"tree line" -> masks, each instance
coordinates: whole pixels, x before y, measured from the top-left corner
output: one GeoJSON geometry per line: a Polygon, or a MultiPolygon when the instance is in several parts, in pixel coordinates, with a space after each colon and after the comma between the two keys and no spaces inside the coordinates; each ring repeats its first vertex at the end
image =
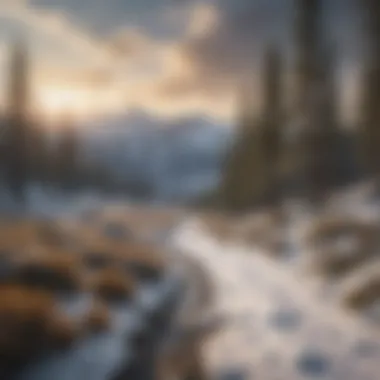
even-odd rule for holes
{"type": "Polygon", "coordinates": [[[260,93],[263,101],[260,115],[255,115],[251,101],[254,88],[240,88],[240,113],[236,141],[226,158],[222,179],[219,187],[208,201],[229,211],[244,211],[263,205],[276,205],[285,197],[298,197],[314,205],[322,205],[334,189],[362,178],[373,178],[379,186],[380,169],[380,2],[376,0],[362,0],[357,2],[358,16],[362,15],[362,28],[366,44],[366,52],[361,59],[362,80],[361,85],[359,115],[354,130],[346,129],[339,116],[339,94],[337,82],[338,61],[335,47],[331,42],[331,36],[325,35],[322,0],[293,0],[294,13],[293,30],[294,60],[292,80],[292,107],[285,106],[285,63],[282,53],[278,47],[272,44],[264,52],[262,62],[262,83],[260,93]]]}
{"type": "Polygon", "coordinates": [[[89,188],[94,188],[104,191],[109,191],[114,185],[107,170],[101,164],[84,159],[82,153],[83,149],[76,125],[69,115],[63,115],[53,134],[46,121],[32,114],[30,107],[31,94],[30,77],[30,62],[27,45],[24,40],[17,40],[11,47],[8,74],[8,88],[5,109],[0,116],[0,158],[0,183],[3,188],[7,189],[14,199],[21,204],[27,204],[28,186],[34,184],[46,189],[68,192],[89,188]]]}

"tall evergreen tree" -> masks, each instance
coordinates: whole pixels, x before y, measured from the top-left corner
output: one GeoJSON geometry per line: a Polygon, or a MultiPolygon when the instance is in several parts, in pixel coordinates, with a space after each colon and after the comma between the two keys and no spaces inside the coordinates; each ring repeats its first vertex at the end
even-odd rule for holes
{"type": "Polygon", "coordinates": [[[377,181],[380,181],[380,85],[380,2],[376,0],[361,0],[360,3],[362,9],[364,29],[366,38],[366,51],[364,65],[360,127],[361,151],[365,168],[367,173],[376,177],[377,181]]]}
{"type": "Polygon", "coordinates": [[[18,40],[13,47],[10,61],[9,82],[8,115],[8,128],[5,136],[6,152],[6,181],[12,193],[18,201],[25,202],[25,187],[28,173],[27,158],[28,111],[28,92],[29,94],[28,59],[27,50],[24,42],[18,40]]]}
{"type": "Polygon", "coordinates": [[[292,157],[292,164],[295,176],[294,177],[296,184],[295,189],[297,194],[313,202],[321,200],[326,189],[327,179],[326,173],[327,165],[326,158],[330,153],[329,145],[331,141],[328,139],[331,123],[326,120],[331,110],[330,106],[329,89],[332,89],[330,73],[331,69],[328,55],[324,45],[322,30],[322,0],[295,0],[296,14],[294,31],[296,59],[295,74],[295,111],[293,121],[297,128],[293,144],[289,149],[289,153],[292,157]]]}
{"type": "Polygon", "coordinates": [[[294,0],[295,12],[294,35],[296,60],[295,75],[295,104],[296,112],[301,116],[308,112],[310,106],[314,83],[317,76],[318,66],[318,58],[320,50],[321,27],[321,19],[322,13],[321,0],[294,0]]]}
{"type": "Polygon", "coordinates": [[[253,112],[253,102],[252,95],[253,91],[246,83],[240,92],[239,103],[240,108],[238,116],[238,120],[235,140],[232,145],[230,150],[227,154],[222,174],[222,178],[218,193],[216,202],[223,208],[233,211],[241,211],[253,206],[255,189],[259,178],[255,178],[256,169],[258,162],[256,143],[256,129],[255,131],[256,121],[253,112]]]}
{"type": "Polygon", "coordinates": [[[241,99],[241,112],[236,141],[229,155],[221,190],[224,203],[227,207],[233,210],[245,211],[273,199],[275,195],[274,189],[277,185],[278,175],[278,162],[280,150],[280,122],[282,108],[281,89],[281,72],[282,68],[280,56],[277,50],[271,47],[265,53],[263,68],[262,97],[263,101],[261,117],[256,119],[253,113],[253,89],[245,90],[241,99]]]}
{"type": "Polygon", "coordinates": [[[61,133],[58,141],[56,161],[56,172],[57,180],[61,187],[67,190],[72,189],[77,185],[78,177],[78,158],[79,150],[76,129],[75,131],[75,126],[69,117],[65,116],[62,120],[61,125],[61,133]]]}
{"type": "Polygon", "coordinates": [[[314,153],[317,159],[316,166],[317,173],[314,173],[315,179],[315,193],[323,199],[327,196],[332,187],[340,183],[344,178],[343,168],[341,166],[342,157],[339,156],[344,154],[342,147],[342,139],[344,139],[344,134],[340,127],[338,117],[338,99],[335,52],[332,46],[321,46],[318,86],[317,98],[315,104],[313,119],[316,124],[316,142],[315,147],[319,150],[314,153]]]}
{"type": "Polygon", "coordinates": [[[43,184],[47,183],[50,179],[49,167],[51,162],[50,146],[49,141],[48,134],[42,123],[36,120],[31,125],[29,132],[29,142],[28,157],[30,168],[30,176],[32,180],[43,184]]]}
{"type": "Polygon", "coordinates": [[[275,48],[271,46],[267,48],[264,59],[262,92],[263,105],[261,121],[259,127],[259,131],[258,138],[260,142],[258,149],[261,149],[261,158],[263,167],[262,174],[264,178],[263,183],[263,197],[272,201],[279,198],[279,162],[281,150],[281,129],[280,127],[284,117],[282,99],[282,65],[280,53],[275,48]]]}

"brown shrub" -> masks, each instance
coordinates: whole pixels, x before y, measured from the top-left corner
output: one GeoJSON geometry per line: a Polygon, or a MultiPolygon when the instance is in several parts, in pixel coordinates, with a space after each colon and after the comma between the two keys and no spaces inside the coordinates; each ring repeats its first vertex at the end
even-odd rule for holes
{"type": "Polygon", "coordinates": [[[32,241],[34,242],[37,236],[36,231],[36,222],[31,220],[7,219],[8,220],[0,220],[0,241],[13,241],[16,243],[29,243],[32,241]]]}
{"type": "Polygon", "coordinates": [[[154,238],[162,232],[172,228],[178,221],[182,215],[179,210],[159,208],[154,208],[156,209],[139,207],[137,208],[130,208],[118,217],[118,221],[130,231],[130,236],[140,238],[154,238]]]}
{"type": "Polygon", "coordinates": [[[305,242],[312,249],[312,264],[317,271],[328,276],[340,276],[354,269],[359,265],[369,259],[375,256],[379,247],[379,229],[375,226],[368,223],[352,220],[329,219],[322,220],[315,224],[306,236],[305,242]]]}
{"type": "Polygon", "coordinates": [[[82,262],[85,268],[91,270],[100,270],[110,268],[115,265],[116,261],[109,252],[105,251],[97,250],[92,250],[90,251],[85,251],[82,255],[82,262]]]}
{"type": "Polygon", "coordinates": [[[344,302],[346,306],[352,309],[356,310],[360,310],[369,307],[376,302],[380,300],[380,275],[377,275],[364,282],[364,283],[351,290],[351,292],[345,297],[344,302]]]}
{"type": "Polygon", "coordinates": [[[175,342],[172,346],[167,348],[164,352],[159,354],[155,370],[155,375],[158,380],[164,380],[172,378],[197,379],[207,379],[206,372],[202,355],[202,343],[197,334],[189,339],[187,336],[182,342],[175,342]]]}
{"type": "Polygon", "coordinates": [[[121,301],[126,299],[130,299],[134,294],[135,288],[135,283],[132,277],[127,275],[121,271],[114,269],[105,269],[95,276],[92,285],[92,289],[95,294],[96,295],[103,300],[112,302],[115,301],[121,301]]]}
{"type": "Polygon", "coordinates": [[[125,242],[131,239],[133,235],[132,231],[123,222],[110,220],[103,224],[101,231],[98,232],[107,239],[114,241],[121,242],[125,242]]]}
{"type": "Polygon", "coordinates": [[[38,223],[36,228],[37,230],[37,238],[40,244],[54,248],[63,247],[69,243],[69,237],[65,230],[57,223],[50,221],[48,222],[42,222],[38,223]]]}
{"type": "Polygon", "coordinates": [[[90,310],[86,316],[84,322],[85,330],[95,333],[102,332],[106,330],[110,327],[111,321],[111,315],[109,310],[106,304],[99,300],[95,300],[90,310]]]}
{"type": "Polygon", "coordinates": [[[235,219],[231,217],[228,217],[222,214],[211,213],[207,213],[202,216],[202,220],[203,224],[206,228],[213,236],[219,240],[223,241],[230,240],[236,237],[236,228],[237,224],[235,219]]]}
{"type": "Polygon", "coordinates": [[[11,255],[13,260],[25,255],[37,247],[43,247],[55,250],[55,249],[64,248],[68,243],[68,239],[67,235],[63,230],[58,223],[36,220],[12,220],[8,221],[0,221],[0,251],[7,252],[11,255]]]}
{"type": "Polygon", "coordinates": [[[362,221],[338,218],[333,218],[323,218],[315,223],[314,224],[306,235],[306,243],[312,245],[317,245],[323,242],[336,239],[343,235],[359,235],[363,240],[369,244],[372,244],[378,230],[374,225],[362,221]]]}
{"type": "Polygon", "coordinates": [[[77,338],[81,337],[80,336],[79,330],[77,325],[65,317],[59,314],[55,314],[50,323],[48,327],[49,335],[49,345],[51,349],[60,350],[65,350],[71,347],[77,338]]]}
{"type": "Polygon", "coordinates": [[[51,296],[43,292],[34,291],[17,286],[4,285],[0,287],[0,356],[2,360],[17,361],[21,361],[29,359],[39,354],[42,350],[47,348],[49,343],[49,327],[55,315],[54,301],[51,296]]]}
{"type": "Polygon", "coordinates": [[[130,272],[137,278],[144,281],[154,281],[159,279],[162,275],[167,264],[163,252],[161,252],[156,248],[148,244],[129,244],[125,249],[122,259],[128,272],[130,272]]]}
{"type": "Polygon", "coordinates": [[[20,265],[14,280],[17,283],[29,286],[35,288],[39,288],[63,293],[76,291],[81,289],[81,282],[79,262],[77,258],[70,252],[66,251],[48,250],[40,249],[24,258],[20,265]]]}
{"type": "Polygon", "coordinates": [[[80,238],[81,242],[79,251],[81,252],[82,263],[86,269],[94,270],[110,268],[116,264],[117,260],[125,246],[125,242],[114,241],[103,236],[92,229],[85,228],[80,230],[80,238]]]}

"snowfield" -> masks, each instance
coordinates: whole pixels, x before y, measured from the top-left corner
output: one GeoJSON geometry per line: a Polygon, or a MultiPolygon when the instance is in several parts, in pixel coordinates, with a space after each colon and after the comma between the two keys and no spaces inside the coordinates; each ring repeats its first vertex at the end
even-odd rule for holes
{"type": "MultiPolygon", "coordinates": [[[[369,240],[367,232],[379,227],[380,209],[369,185],[361,185],[331,198],[329,204],[317,214],[306,212],[306,208],[293,206],[286,210],[288,222],[279,227],[269,214],[265,212],[241,218],[217,216],[212,223],[207,214],[159,207],[145,207],[142,218],[139,207],[87,197],[73,202],[51,203],[50,211],[43,215],[71,217],[82,223],[104,227],[113,215],[121,216],[120,223],[132,229],[144,239],[156,241],[170,249],[173,264],[186,280],[186,301],[177,316],[177,322],[185,326],[200,323],[205,316],[219,315],[225,318],[221,329],[203,344],[205,363],[212,379],[229,380],[241,379],[292,380],[322,379],[327,380],[378,380],[380,372],[380,323],[379,300],[369,308],[349,309],[343,300],[369,279],[380,280],[380,245],[377,239],[369,240]],[[341,275],[328,277],[314,268],[326,251],[338,256],[344,263],[362,251],[363,244],[367,247],[371,243],[368,259],[341,275]],[[308,235],[315,225],[326,217],[340,220],[332,228],[327,228],[327,238],[316,238],[316,244],[311,244],[308,235]],[[364,234],[346,233],[346,221],[364,224],[364,234]],[[335,228],[344,232],[335,236],[335,228]]],[[[42,197],[35,193],[34,211],[46,210],[42,197]]]]}
{"type": "Polygon", "coordinates": [[[312,281],[308,282],[300,273],[281,263],[274,260],[258,250],[248,248],[238,244],[223,244],[203,231],[199,222],[195,220],[184,224],[175,239],[175,243],[202,264],[212,279],[216,293],[218,311],[229,317],[229,322],[206,347],[207,362],[210,371],[215,375],[232,374],[240,374],[242,379],[270,379],[277,380],[318,378],[335,380],[342,379],[378,379],[380,371],[380,329],[353,315],[350,315],[338,305],[327,301],[316,291],[312,281]]]}

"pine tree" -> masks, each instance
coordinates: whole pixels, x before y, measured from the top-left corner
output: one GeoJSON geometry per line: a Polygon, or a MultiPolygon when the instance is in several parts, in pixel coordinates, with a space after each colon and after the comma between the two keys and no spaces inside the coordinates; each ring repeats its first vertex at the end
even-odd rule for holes
{"type": "Polygon", "coordinates": [[[339,159],[338,155],[340,150],[339,140],[340,134],[337,117],[337,98],[334,53],[332,49],[321,45],[320,53],[318,59],[318,69],[315,83],[312,89],[313,93],[312,103],[309,112],[310,124],[312,127],[307,141],[308,155],[307,160],[308,180],[307,184],[308,198],[317,204],[324,201],[334,186],[338,183],[339,177],[339,159]]]}
{"type": "Polygon", "coordinates": [[[230,211],[242,211],[248,209],[254,205],[255,193],[260,177],[256,177],[258,162],[256,142],[256,129],[255,131],[256,121],[253,112],[252,90],[249,86],[245,85],[240,93],[239,105],[240,109],[235,141],[233,143],[230,150],[227,154],[225,164],[223,169],[222,178],[216,201],[219,206],[230,211]]]}
{"type": "Polygon", "coordinates": [[[325,47],[322,34],[322,0],[295,0],[296,11],[297,15],[295,21],[295,48],[296,54],[295,81],[295,106],[294,121],[298,128],[293,145],[289,148],[295,172],[296,186],[296,192],[303,197],[314,203],[321,200],[327,188],[327,179],[328,157],[331,151],[329,138],[330,134],[331,122],[327,120],[332,110],[331,98],[329,92],[333,87],[331,81],[330,68],[329,56],[325,47]]]}
{"type": "Polygon", "coordinates": [[[58,142],[56,162],[56,169],[57,181],[63,189],[70,190],[76,186],[78,179],[78,159],[79,149],[75,127],[69,117],[63,117],[61,125],[61,134],[58,142]]]}
{"type": "Polygon", "coordinates": [[[29,139],[28,160],[30,164],[30,176],[33,181],[36,181],[42,184],[46,184],[50,178],[49,168],[51,161],[50,147],[48,135],[47,131],[44,127],[42,122],[36,120],[32,124],[29,131],[29,139]]]}
{"type": "Polygon", "coordinates": [[[308,112],[313,94],[313,90],[314,82],[318,74],[318,58],[320,50],[321,24],[321,16],[322,12],[321,5],[321,0],[294,0],[296,13],[295,22],[294,33],[296,61],[295,74],[295,105],[296,111],[302,118],[308,112]]]}
{"type": "Polygon", "coordinates": [[[263,197],[271,201],[278,200],[279,194],[279,162],[281,150],[281,131],[280,126],[283,121],[284,116],[282,106],[282,64],[280,54],[276,48],[269,46],[265,54],[263,72],[263,86],[262,90],[263,96],[263,105],[261,122],[259,128],[258,138],[260,143],[258,148],[262,150],[260,155],[262,162],[263,189],[262,188],[263,197]]]}
{"type": "Polygon", "coordinates": [[[28,112],[28,61],[26,45],[22,42],[17,42],[13,47],[10,63],[9,83],[8,126],[5,137],[6,143],[6,181],[12,193],[18,201],[25,203],[25,187],[28,175],[27,156],[28,112]]]}
{"type": "Polygon", "coordinates": [[[229,155],[222,186],[222,196],[225,206],[230,209],[240,211],[245,211],[278,197],[274,190],[278,188],[278,163],[280,151],[280,128],[282,107],[281,90],[281,72],[282,68],[280,55],[276,49],[269,47],[264,58],[262,92],[263,105],[261,117],[257,121],[253,114],[252,99],[253,89],[242,91],[240,119],[236,141],[229,155]]]}
{"type": "Polygon", "coordinates": [[[365,31],[367,46],[363,77],[360,129],[361,147],[361,151],[365,168],[368,174],[375,176],[378,182],[380,179],[380,86],[380,2],[376,0],[361,0],[361,4],[364,24],[363,28],[365,31]]]}

